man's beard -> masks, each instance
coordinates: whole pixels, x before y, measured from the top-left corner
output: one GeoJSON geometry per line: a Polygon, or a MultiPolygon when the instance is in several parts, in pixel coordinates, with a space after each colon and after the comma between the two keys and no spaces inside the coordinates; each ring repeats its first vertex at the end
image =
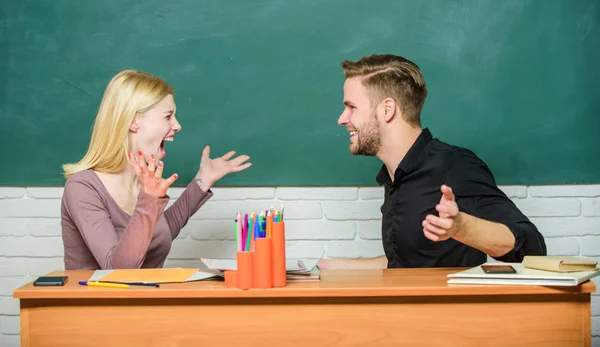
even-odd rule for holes
{"type": "Polygon", "coordinates": [[[350,145],[350,150],[351,154],[356,155],[375,156],[379,150],[381,145],[381,133],[379,124],[376,118],[376,114],[374,112],[371,118],[361,129],[357,129],[357,142],[350,145]]]}

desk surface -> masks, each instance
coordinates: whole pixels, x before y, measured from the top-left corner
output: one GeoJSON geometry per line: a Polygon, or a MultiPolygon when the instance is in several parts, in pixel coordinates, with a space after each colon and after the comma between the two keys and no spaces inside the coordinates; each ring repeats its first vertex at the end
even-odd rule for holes
{"type": "Polygon", "coordinates": [[[14,291],[13,296],[18,299],[87,298],[235,298],[318,297],[384,297],[389,296],[402,297],[427,296],[504,295],[582,294],[595,292],[596,286],[591,280],[575,287],[553,287],[514,285],[447,285],[447,274],[464,270],[464,268],[428,268],[422,269],[345,270],[325,270],[321,272],[321,282],[293,282],[282,288],[241,290],[226,287],[222,281],[211,280],[183,283],[161,284],[159,288],[147,287],[131,287],[127,289],[82,286],[77,282],[88,280],[94,272],[89,270],[66,271],[55,271],[48,274],[50,276],[69,276],[69,282],[63,287],[35,287],[31,282],[14,291]]]}

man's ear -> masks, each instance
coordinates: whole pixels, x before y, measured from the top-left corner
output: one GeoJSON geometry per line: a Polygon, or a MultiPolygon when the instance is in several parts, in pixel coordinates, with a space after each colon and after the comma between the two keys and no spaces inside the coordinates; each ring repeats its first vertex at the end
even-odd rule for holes
{"type": "Polygon", "coordinates": [[[135,116],[130,126],[130,131],[135,133],[136,132],[139,130],[139,120],[137,116],[135,116]]]}
{"type": "Polygon", "coordinates": [[[396,101],[395,103],[394,99],[388,97],[388,98],[384,99],[382,103],[383,103],[384,111],[383,119],[386,123],[392,121],[396,115],[397,110],[396,105],[396,101]]]}

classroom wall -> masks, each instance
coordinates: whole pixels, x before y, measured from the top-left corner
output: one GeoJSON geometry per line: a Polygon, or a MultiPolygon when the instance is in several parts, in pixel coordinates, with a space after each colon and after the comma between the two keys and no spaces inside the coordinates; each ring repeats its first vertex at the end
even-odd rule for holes
{"type": "MultiPolygon", "coordinates": [[[[348,257],[375,257],[383,254],[380,237],[380,206],[382,202],[382,189],[370,187],[318,188],[267,188],[214,188],[215,195],[191,220],[174,243],[166,266],[199,266],[198,259],[202,257],[232,258],[235,246],[232,222],[237,211],[249,212],[267,209],[284,203],[288,241],[287,254],[292,258],[348,257]]],[[[56,269],[63,269],[60,221],[60,200],[63,188],[13,187],[0,187],[0,347],[19,346],[19,302],[11,297],[13,289],[37,277],[56,269]]],[[[600,260],[600,185],[574,185],[570,186],[501,186],[507,194],[538,227],[545,237],[550,255],[586,256],[600,260]]],[[[592,297],[592,326],[593,346],[600,346],[600,294],[592,297]]],[[[180,187],[169,192],[173,200],[182,192],[180,187]]],[[[600,287],[600,280],[595,279],[596,284],[600,287]]]]}

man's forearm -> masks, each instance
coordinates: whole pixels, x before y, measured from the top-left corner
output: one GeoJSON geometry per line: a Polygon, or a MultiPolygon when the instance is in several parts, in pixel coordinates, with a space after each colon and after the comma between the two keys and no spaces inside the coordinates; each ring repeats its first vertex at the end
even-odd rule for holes
{"type": "Polygon", "coordinates": [[[378,269],[387,268],[387,258],[384,256],[374,258],[343,258],[325,259],[321,259],[318,263],[319,268],[324,270],[329,269],[378,269]]]}
{"type": "Polygon", "coordinates": [[[460,217],[461,221],[459,225],[459,230],[454,234],[453,238],[460,242],[477,249],[493,257],[498,257],[504,255],[513,249],[515,244],[515,238],[513,234],[506,225],[481,219],[462,212],[460,217]]]}

